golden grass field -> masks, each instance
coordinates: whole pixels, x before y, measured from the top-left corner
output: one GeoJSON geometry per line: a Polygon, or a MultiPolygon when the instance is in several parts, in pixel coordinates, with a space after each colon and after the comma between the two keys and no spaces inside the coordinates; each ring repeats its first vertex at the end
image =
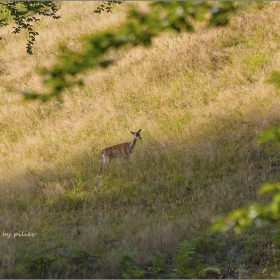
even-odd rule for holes
{"type": "Polygon", "coordinates": [[[44,19],[35,26],[39,34],[34,47],[34,56],[25,53],[26,34],[13,35],[11,27],[2,28],[3,39],[0,43],[0,206],[1,235],[0,242],[0,278],[112,278],[114,269],[120,266],[120,252],[127,251],[135,255],[135,266],[144,267],[148,262],[148,257],[159,252],[172,259],[181,241],[201,238],[201,244],[196,249],[198,254],[203,255],[203,268],[214,267],[226,269],[233,278],[276,278],[278,269],[272,242],[273,228],[253,229],[238,235],[231,233],[210,235],[211,218],[256,201],[266,202],[270,197],[259,197],[255,192],[265,182],[279,179],[280,153],[272,144],[258,145],[256,139],[264,129],[279,123],[280,97],[274,87],[266,82],[273,70],[279,70],[280,58],[280,41],[279,2],[247,3],[231,20],[226,28],[207,29],[200,25],[195,33],[163,34],[154,41],[151,48],[138,47],[108,54],[118,61],[107,69],[90,71],[82,76],[86,86],[65,92],[61,100],[56,99],[46,103],[34,101],[26,103],[18,92],[26,90],[45,92],[37,68],[50,66],[55,62],[59,44],[63,43],[75,49],[80,48],[79,36],[112,28],[123,22],[130,4],[145,10],[147,3],[125,3],[115,7],[113,13],[97,15],[93,12],[99,2],[61,2],[60,20],[44,19]],[[110,164],[111,173],[105,170],[97,177],[97,172],[101,163],[100,152],[104,147],[132,140],[130,132],[141,129],[142,140],[137,141],[130,167],[120,158],[110,164]],[[3,233],[14,233],[20,231],[38,233],[33,237],[4,238],[3,233]],[[82,257],[76,252],[85,252],[93,256],[101,256],[96,264],[90,257],[82,257]]]}

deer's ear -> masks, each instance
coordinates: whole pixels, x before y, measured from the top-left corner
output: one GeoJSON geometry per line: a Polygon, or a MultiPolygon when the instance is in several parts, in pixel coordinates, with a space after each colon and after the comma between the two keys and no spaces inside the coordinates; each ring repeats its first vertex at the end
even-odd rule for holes
{"type": "Polygon", "coordinates": [[[141,129],[139,129],[138,133],[142,132],[141,131],[141,129]]]}
{"type": "Polygon", "coordinates": [[[132,132],[130,133],[134,135],[134,132],[129,131],[132,132]]]}

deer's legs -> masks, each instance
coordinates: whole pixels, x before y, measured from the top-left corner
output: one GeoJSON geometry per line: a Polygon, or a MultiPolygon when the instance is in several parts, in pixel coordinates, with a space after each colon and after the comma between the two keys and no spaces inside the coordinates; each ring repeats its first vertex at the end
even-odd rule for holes
{"type": "Polygon", "coordinates": [[[109,171],[109,168],[108,167],[111,160],[103,155],[103,162],[100,167],[98,173],[99,175],[101,171],[105,166],[109,171]]]}
{"type": "Polygon", "coordinates": [[[98,172],[98,176],[103,168],[104,168],[105,162],[103,162],[100,167],[98,172]]]}

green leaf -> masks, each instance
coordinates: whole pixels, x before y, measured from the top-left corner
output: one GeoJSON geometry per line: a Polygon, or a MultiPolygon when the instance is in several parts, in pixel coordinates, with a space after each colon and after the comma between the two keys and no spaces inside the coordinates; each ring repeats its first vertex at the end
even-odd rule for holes
{"type": "Polygon", "coordinates": [[[259,136],[257,140],[258,144],[262,144],[267,142],[270,141],[274,141],[277,146],[280,146],[280,125],[277,126],[272,128],[267,129],[259,136]]]}
{"type": "Polygon", "coordinates": [[[273,84],[278,87],[280,88],[280,73],[278,71],[274,71],[271,75],[269,79],[268,78],[267,82],[273,84]]]}
{"type": "Polygon", "coordinates": [[[265,194],[276,194],[280,192],[280,183],[278,182],[274,182],[276,183],[266,183],[258,190],[258,194],[260,195],[265,194]]]}

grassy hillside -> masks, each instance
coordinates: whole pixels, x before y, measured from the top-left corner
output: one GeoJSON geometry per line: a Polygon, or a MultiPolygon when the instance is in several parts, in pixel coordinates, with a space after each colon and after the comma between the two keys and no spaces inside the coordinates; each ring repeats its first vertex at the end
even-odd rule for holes
{"type": "MultiPolygon", "coordinates": [[[[61,2],[60,20],[44,19],[37,27],[39,34],[32,56],[25,54],[26,34],[12,35],[10,27],[3,29],[4,38],[0,43],[0,194],[1,248],[0,265],[0,278],[126,278],[201,278],[213,275],[235,278],[279,278],[276,249],[272,241],[274,228],[254,228],[239,235],[228,233],[224,235],[209,232],[210,218],[255,201],[267,202],[270,197],[258,197],[256,191],[264,182],[279,179],[280,153],[272,144],[256,145],[256,139],[263,130],[279,122],[280,98],[274,88],[265,82],[272,70],[279,69],[280,57],[279,17],[280,7],[279,2],[246,4],[225,28],[211,29],[200,27],[192,34],[162,34],[148,50],[140,47],[109,54],[118,62],[108,69],[89,72],[83,76],[86,85],[66,93],[61,100],[53,100],[45,104],[36,102],[24,103],[21,96],[9,88],[44,90],[35,68],[51,65],[55,60],[59,43],[65,43],[74,48],[79,48],[79,35],[119,25],[123,20],[130,3],[119,5],[112,14],[97,15],[93,12],[98,3],[90,2],[61,2]],[[105,147],[131,140],[130,131],[141,129],[142,140],[137,142],[130,167],[120,158],[110,164],[111,173],[104,170],[98,177],[97,172],[101,163],[100,152],[105,147]],[[37,233],[34,237],[14,237],[14,233],[37,233]]],[[[143,9],[147,3],[133,3],[143,9]]]]}

